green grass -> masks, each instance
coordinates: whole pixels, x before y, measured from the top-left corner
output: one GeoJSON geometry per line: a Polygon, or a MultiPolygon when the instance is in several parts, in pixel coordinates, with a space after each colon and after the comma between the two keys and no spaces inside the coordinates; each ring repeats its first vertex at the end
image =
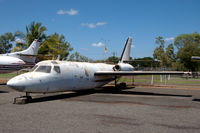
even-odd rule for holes
{"type": "Polygon", "coordinates": [[[5,79],[3,78],[7,79],[17,76],[17,73],[7,73],[3,74],[0,74],[0,78],[5,79]]]}
{"type": "MultiPolygon", "coordinates": [[[[180,77],[175,76],[171,76],[169,81],[167,78],[166,83],[168,85],[195,85],[200,86],[200,78],[188,78],[188,79],[180,77]]],[[[132,77],[123,77],[119,79],[119,82],[125,82],[129,83],[127,82],[131,83],[133,81],[135,82],[133,83],[140,84],[151,84],[152,76],[134,76],[134,81],[132,77]]],[[[158,75],[154,75],[153,82],[154,85],[158,84],[163,85],[165,84],[165,79],[163,75],[162,79],[162,83],[160,80],[160,76],[158,75]]]]}

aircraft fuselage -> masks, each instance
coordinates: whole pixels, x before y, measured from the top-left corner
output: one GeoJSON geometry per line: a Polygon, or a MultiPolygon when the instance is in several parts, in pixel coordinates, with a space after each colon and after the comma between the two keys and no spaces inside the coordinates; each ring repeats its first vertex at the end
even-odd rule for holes
{"type": "Polygon", "coordinates": [[[86,63],[78,62],[58,61],[44,61],[37,64],[35,70],[32,72],[26,73],[18,76],[9,81],[7,84],[14,89],[25,92],[40,93],[44,92],[45,93],[51,92],[72,91],[87,89],[89,89],[102,86],[115,79],[115,76],[100,76],[96,77],[95,78],[94,73],[98,71],[113,71],[113,69],[114,65],[112,65],[101,63],[86,63]],[[40,67],[44,67],[42,68],[40,70],[40,67]]]}

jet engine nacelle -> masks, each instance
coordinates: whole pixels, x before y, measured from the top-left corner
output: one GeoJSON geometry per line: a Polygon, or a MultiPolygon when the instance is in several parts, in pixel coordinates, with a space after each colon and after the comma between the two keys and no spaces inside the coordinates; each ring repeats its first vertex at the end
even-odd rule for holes
{"type": "Polygon", "coordinates": [[[133,71],[134,69],[134,67],[132,65],[123,63],[119,63],[113,67],[114,71],[133,71]]]}

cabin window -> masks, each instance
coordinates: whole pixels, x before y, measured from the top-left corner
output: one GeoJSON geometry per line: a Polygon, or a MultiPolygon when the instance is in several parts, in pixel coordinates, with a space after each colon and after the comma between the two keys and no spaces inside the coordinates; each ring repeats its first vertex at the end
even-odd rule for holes
{"type": "Polygon", "coordinates": [[[50,73],[51,69],[51,66],[39,66],[36,70],[35,72],[39,72],[50,73]]]}
{"type": "Polygon", "coordinates": [[[60,67],[58,66],[54,66],[54,70],[58,73],[60,73],[60,67]]]}

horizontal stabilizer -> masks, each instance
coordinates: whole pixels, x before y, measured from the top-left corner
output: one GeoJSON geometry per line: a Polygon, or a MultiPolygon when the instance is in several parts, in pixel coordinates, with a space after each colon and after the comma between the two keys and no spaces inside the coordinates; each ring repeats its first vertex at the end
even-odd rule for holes
{"type": "Polygon", "coordinates": [[[24,54],[18,54],[16,55],[23,56],[29,56],[36,57],[37,55],[24,54]]]}
{"type": "Polygon", "coordinates": [[[191,58],[194,60],[200,60],[200,57],[198,56],[192,56],[191,58]]]}

